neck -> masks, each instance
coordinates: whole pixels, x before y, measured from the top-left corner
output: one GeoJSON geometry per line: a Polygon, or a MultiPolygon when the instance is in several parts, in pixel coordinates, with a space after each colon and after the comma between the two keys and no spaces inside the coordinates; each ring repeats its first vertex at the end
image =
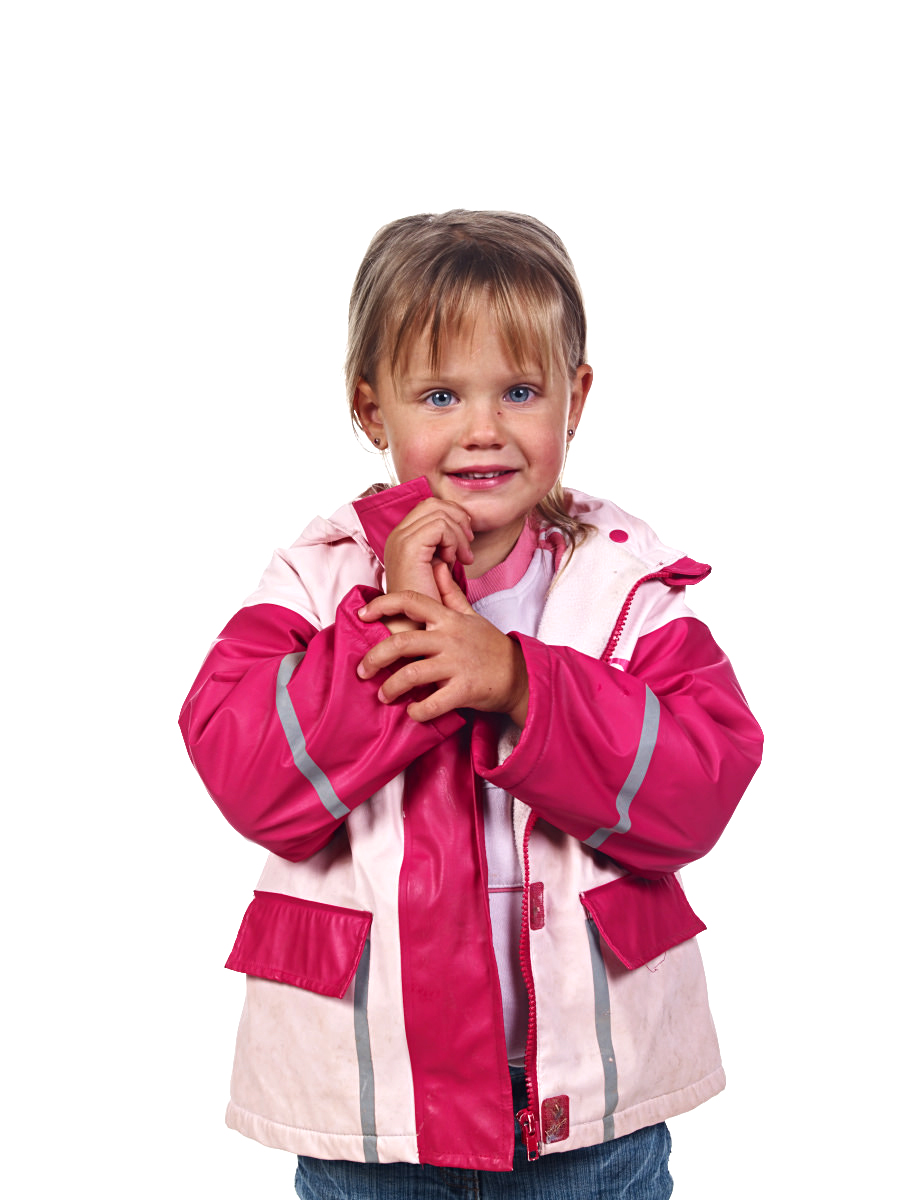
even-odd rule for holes
{"type": "Polygon", "coordinates": [[[474,562],[465,567],[467,578],[478,579],[505,559],[517,542],[525,523],[524,518],[512,532],[508,527],[501,530],[476,533],[471,546],[474,557],[474,562]]]}

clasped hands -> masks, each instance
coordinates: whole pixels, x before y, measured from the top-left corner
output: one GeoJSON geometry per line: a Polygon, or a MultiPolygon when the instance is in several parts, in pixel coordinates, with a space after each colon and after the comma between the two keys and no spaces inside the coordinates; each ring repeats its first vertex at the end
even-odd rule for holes
{"type": "Polygon", "coordinates": [[[449,502],[431,498],[416,506],[388,537],[385,556],[386,592],[359,610],[360,619],[369,622],[383,619],[392,635],[370,649],[358,665],[358,674],[364,680],[395,664],[401,663],[379,687],[378,699],[390,704],[420,685],[436,685],[432,694],[407,706],[409,718],[423,723],[460,708],[506,713],[523,728],[528,704],[528,675],[521,647],[473,609],[450,574],[453,561],[473,562],[470,544],[473,534],[466,510],[449,502]]]}

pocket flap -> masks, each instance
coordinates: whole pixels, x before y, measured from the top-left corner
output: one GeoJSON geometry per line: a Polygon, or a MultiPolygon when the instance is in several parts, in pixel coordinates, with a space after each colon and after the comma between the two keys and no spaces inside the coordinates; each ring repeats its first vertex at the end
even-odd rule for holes
{"type": "Polygon", "coordinates": [[[355,973],[371,926],[372,913],[330,905],[272,892],[257,891],[245,914],[233,950],[225,965],[232,970],[297,986],[324,995],[343,998],[355,973]]]}
{"type": "Polygon", "coordinates": [[[690,907],[682,887],[673,874],[653,880],[627,875],[581,894],[582,903],[596,925],[605,942],[624,966],[631,970],[643,965],[672,947],[693,937],[707,928],[690,907]]]}

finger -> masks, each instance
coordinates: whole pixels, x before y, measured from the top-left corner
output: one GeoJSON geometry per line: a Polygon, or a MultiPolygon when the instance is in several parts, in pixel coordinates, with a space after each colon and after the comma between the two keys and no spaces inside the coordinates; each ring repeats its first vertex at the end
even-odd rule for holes
{"type": "Polygon", "coordinates": [[[473,536],[469,521],[464,524],[454,519],[453,515],[442,512],[435,515],[421,530],[424,542],[433,547],[434,556],[451,565],[458,558],[463,562],[472,562],[474,558],[470,545],[473,536]]]}
{"type": "Polygon", "coordinates": [[[376,597],[357,612],[358,617],[363,621],[370,622],[389,616],[402,614],[417,622],[425,623],[437,621],[444,611],[444,607],[439,600],[411,590],[384,593],[376,597]]]}
{"type": "Polygon", "coordinates": [[[413,720],[420,723],[434,720],[441,716],[458,709],[459,703],[454,697],[454,692],[451,687],[446,686],[437,690],[422,700],[411,703],[406,710],[409,717],[413,720]]]}
{"type": "Polygon", "coordinates": [[[370,678],[400,660],[426,658],[434,655],[437,649],[432,635],[420,628],[410,630],[402,630],[385,639],[369,649],[358,665],[357,672],[360,678],[370,678]]]}
{"type": "Polygon", "coordinates": [[[461,531],[466,541],[469,542],[475,537],[470,516],[462,507],[451,502],[433,500],[422,504],[412,511],[404,520],[399,523],[394,532],[403,536],[428,527],[436,520],[452,525],[461,531]]]}
{"type": "Polygon", "coordinates": [[[452,577],[449,567],[444,562],[434,564],[434,578],[444,606],[458,612],[468,614],[474,612],[463,592],[452,577]]]}
{"type": "Polygon", "coordinates": [[[386,704],[392,703],[412,690],[434,684],[445,684],[447,677],[446,665],[433,658],[422,658],[405,664],[389,676],[381,685],[378,692],[378,699],[386,704]]]}
{"type": "MultiPolygon", "coordinates": [[[[474,533],[470,516],[467,510],[456,502],[431,498],[420,506],[423,512],[440,512],[446,514],[457,524],[464,529],[468,540],[472,540],[474,533]]],[[[415,515],[416,510],[412,510],[415,515]]]]}
{"type": "Polygon", "coordinates": [[[413,583],[420,564],[427,569],[435,558],[452,565],[457,559],[467,564],[474,559],[465,530],[443,512],[425,514],[421,520],[402,530],[398,530],[388,538],[385,562],[389,578],[401,577],[405,582],[400,586],[413,587],[417,590],[426,590],[422,582],[413,583]],[[412,579],[407,577],[412,571],[412,579]]]}
{"type": "MultiPolygon", "coordinates": [[[[458,548],[462,561],[470,561],[468,556],[471,552],[470,543],[475,538],[471,518],[465,509],[452,502],[435,500],[432,507],[428,508],[422,515],[421,520],[426,521],[430,518],[439,518],[446,523],[454,544],[454,548],[458,548]]],[[[410,528],[415,528],[415,522],[410,528]]],[[[445,541],[445,546],[450,544],[445,541]]]]}
{"type": "Polygon", "coordinates": [[[474,555],[464,530],[461,526],[449,521],[444,528],[440,542],[435,546],[435,557],[451,566],[457,559],[464,563],[470,563],[474,561],[474,555]]]}

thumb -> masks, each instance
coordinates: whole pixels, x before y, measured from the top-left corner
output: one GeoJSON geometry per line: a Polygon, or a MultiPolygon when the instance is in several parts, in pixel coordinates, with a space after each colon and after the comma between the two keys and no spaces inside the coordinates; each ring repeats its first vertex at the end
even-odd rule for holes
{"type": "Polygon", "coordinates": [[[461,613],[468,614],[474,611],[460,588],[452,577],[449,566],[443,562],[436,562],[433,567],[435,582],[439,592],[442,604],[449,609],[461,613]]]}

